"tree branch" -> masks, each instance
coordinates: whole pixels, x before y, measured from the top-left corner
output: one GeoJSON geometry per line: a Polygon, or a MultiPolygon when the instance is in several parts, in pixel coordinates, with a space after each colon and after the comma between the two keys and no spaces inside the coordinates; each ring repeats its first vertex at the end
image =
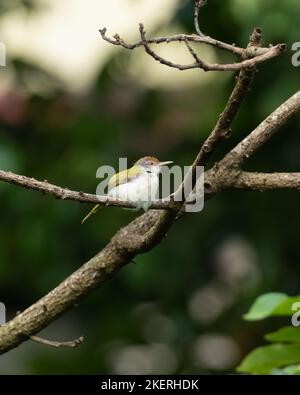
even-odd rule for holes
{"type": "MultiPolygon", "coordinates": [[[[255,67],[254,67],[241,70],[237,78],[237,80],[233,90],[227,102],[224,110],[220,116],[213,130],[204,143],[196,159],[196,165],[205,166],[212,155],[222,141],[230,136],[231,132],[230,127],[246,97],[255,74],[255,67]]],[[[259,48],[261,44],[261,29],[255,28],[250,38],[249,43],[247,48],[253,48],[251,47],[259,48]]]]}
{"type": "Polygon", "coordinates": [[[285,190],[289,189],[292,190],[300,190],[300,173],[267,173],[247,172],[243,171],[239,173],[239,176],[235,179],[234,188],[239,189],[247,189],[255,191],[259,191],[276,190],[280,189],[285,190]]]}
{"type": "Polygon", "coordinates": [[[114,45],[121,46],[126,49],[133,50],[141,46],[143,46],[147,54],[163,65],[180,70],[196,69],[197,68],[207,71],[236,71],[248,68],[253,68],[258,64],[280,55],[285,51],[285,44],[279,44],[263,48],[259,45],[254,45],[245,49],[237,47],[233,43],[232,45],[212,38],[203,34],[199,25],[199,14],[200,10],[207,2],[207,0],[194,0],[194,23],[197,34],[192,35],[184,34],[179,34],[168,37],[146,38],[146,34],[144,26],[141,22],[139,25],[139,29],[141,40],[133,44],[126,43],[124,39],[121,38],[119,34],[115,34],[112,39],[106,35],[107,30],[105,27],[99,30],[103,40],[114,45]],[[189,44],[189,42],[202,43],[216,47],[230,52],[240,57],[241,61],[228,64],[208,63],[200,59],[199,57],[189,44]],[[150,46],[152,44],[157,44],[175,42],[181,42],[183,41],[196,62],[189,64],[179,64],[168,60],[157,54],[150,46]]]}
{"type": "Polygon", "coordinates": [[[201,32],[199,24],[199,16],[200,8],[207,4],[207,0],[195,0],[194,13],[194,21],[195,29],[198,35],[200,36],[204,36],[205,35],[201,32]]]}
{"type": "Polygon", "coordinates": [[[57,348],[65,347],[68,348],[73,348],[77,347],[82,344],[83,344],[84,340],[84,339],[82,336],[71,341],[60,342],[56,341],[50,341],[50,340],[35,336],[30,336],[30,340],[39,343],[49,346],[57,348]]]}
{"type": "MultiPolygon", "coordinates": [[[[117,33],[111,38],[106,35],[107,28],[100,29],[99,31],[103,39],[113,45],[118,45],[131,50],[143,46],[147,54],[163,65],[183,71],[184,70],[200,68],[205,71],[237,71],[247,68],[251,68],[259,64],[282,54],[285,49],[285,44],[279,44],[265,48],[260,48],[256,45],[243,49],[203,35],[200,30],[197,22],[198,35],[192,35],[180,34],[170,37],[146,38],[146,34],[144,26],[141,22],[138,29],[142,40],[134,44],[127,44],[117,33]],[[229,64],[207,63],[199,58],[189,44],[190,41],[197,43],[203,43],[217,47],[238,55],[243,59],[239,62],[229,64]],[[196,63],[182,65],[175,63],[164,58],[157,54],[150,46],[150,44],[171,43],[169,42],[185,42],[196,63]]],[[[198,22],[198,15],[200,7],[205,4],[203,0],[200,0],[195,2],[195,11],[196,19],[198,22]]]]}
{"type": "MultiPolygon", "coordinates": [[[[197,182],[196,175],[196,170],[197,166],[206,166],[213,153],[214,153],[223,140],[229,137],[231,133],[231,125],[241,106],[249,90],[255,75],[255,67],[242,69],[237,78],[236,83],[223,111],[220,115],[215,127],[204,142],[186,178],[193,181],[187,185],[191,185],[192,191],[197,182]]],[[[252,34],[251,34],[247,48],[255,48],[259,49],[261,44],[261,29],[255,28],[252,34]]],[[[183,182],[175,195],[178,201],[180,196],[184,196],[184,190],[185,186],[183,182]]],[[[186,44],[197,62],[198,60],[197,55],[196,55],[186,40],[186,44]]],[[[180,209],[179,216],[183,214],[184,210],[180,209]]]]}
{"type": "MultiPolygon", "coordinates": [[[[158,62],[169,67],[178,69],[180,71],[199,68],[205,71],[236,71],[247,68],[251,68],[255,66],[260,63],[264,62],[270,59],[278,56],[284,52],[285,48],[285,44],[279,44],[273,47],[267,49],[267,51],[257,55],[252,55],[256,52],[249,49],[248,53],[255,57],[230,64],[208,63],[202,60],[200,60],[198,56],[195,63],[189,64],[184,65],[175,63],[164,58],[159,55],[153,50],[149,47],[149,40],[146,39],[146,33],[143,24],[139,24],[139,29],[142,40],[143,45],[147,54],[154,58],[158,62]]],[[[183,41],[187,43],[188,39],[183,41]]],[[[195,57],[195,52],[192,57],[195,57]]],[[[191,47],[189,47],[190,51],[191,53],[191,47]]]]}
{"type": "MultiPolygon", "coordinates": [[[[212,38],[208,36],[203,36],[184,34],[177,34],[172,36],[151,38],[147,39],[147,44],[156,44],[176,42],[182,42],[186,40],[190,42],[201,43],[216,47],[227,51],[240,56],[244,54],[244,49],[212,38]]],[[[131,50],[135,49],[144,45],[144,40],[139,41],[133,44],[126,43],[117,33],[111,38],[106,35],[107,28],[103,27],[105,28],[99,29],[102,39],[109,43],[117,46],[121,46],[126,49],[131,50]]],[[[266,49],[262,49],[261,54],[268,52],[269,48],[264,48],[266,49]]]]}
{"type": "Polygon", "coordinates": [[[155,246],[164,236],[166,231],[172,222],[172,216],[170,212],[164,211],[159,212],[155,210],[151,210],[133,221],[128,225],[122,229],[114,236],[106,247],[67,278],[63,282],[41,299],[24,311],[20,313],[13,319],[0,327],[0,353],[3,353],[15,347],[43,329],[62,314],[76,304],[91,291],[99,286],[122,268],[126,264],[130,262],[139,253],[147,251],[155,246]]]}
{"type": "MultiPolygon", "coordinates": [[[[106,206],[113,206],[127,208],[135,208],[136,206],[133,202],[117,200],[107,197],[109,196],[96,195],[78,191],[80,192],[75,191],[52,184],[47,181],[42,182],[35,179],[9,172],[1,171],[0,169],[0,181],[10,183],[23,188],[37,191],[43,194],[48,194],[53,196],[57,199],[76,201],[86,203],[95,203],[97,204],[102,203],[106,206]]],[[[166,209],[171,210],[175,208],[173,201],[167,198],[162,200],[153,201],[150,208],[157,209],[166,209]]]]}

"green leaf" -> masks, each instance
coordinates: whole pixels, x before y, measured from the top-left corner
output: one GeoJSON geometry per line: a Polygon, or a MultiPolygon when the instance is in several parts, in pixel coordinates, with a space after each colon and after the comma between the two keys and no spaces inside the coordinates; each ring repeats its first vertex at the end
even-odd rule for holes
{"type": "Polygon", "coordinates": [[[277,331],[270,333],[265,336],[265,340],[266,339],[272,342],[287,342],[300,343],[300,328],[292,327],[285,327],[281,328],[277,331]]]}
{"type": "Polygon", "coordinates": [[[239,372],[257,374],[270,374],[273,370],[290,365],[300,363],[300,344],[275,344],[271,345],[258,348],[251,352],[242,362],[238,367],[237,370],[239,372]]]}
{"type": "Polygon", "coordinates": [[[284,374],[291,375],[300,375],[300,366],[298,365],[290,365],[292,366],[288,366],[283,369],[284,374]]]}
{"type": "Polygon", "coordinates": [[[273,313],[284,300],[288,299],[287,295],[283,293],[268,293],[258,297],[254,302],[249,311],[244,315],[244,319],[249,321],[258,320],[268,317],[273,315],[273,313]]]}
{"type": "Polygon", "coordinates": [[[281,302],[276,308],[273,313],[273,315],[280,316],[289,316],[293,314],[295,312],[300,309],[300,296],[296,296],[292,297],[289,297],[281,302]],[[297,305],[294,306],[295,303],[299,303],[298,307],[297,305]]]}

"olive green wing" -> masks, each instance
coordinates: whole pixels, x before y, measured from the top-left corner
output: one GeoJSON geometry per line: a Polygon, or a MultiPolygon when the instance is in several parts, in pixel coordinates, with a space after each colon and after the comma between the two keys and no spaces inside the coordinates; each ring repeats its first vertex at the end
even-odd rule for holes
{"type": "Polygon", "coordinates": [[[131,181],[136,178],[140,175],[140,167],[138,166],[134,166],[129,169],[124,170],[116,174],[110,178],[108,185],[108,191],[120,185],[131,181]]]}

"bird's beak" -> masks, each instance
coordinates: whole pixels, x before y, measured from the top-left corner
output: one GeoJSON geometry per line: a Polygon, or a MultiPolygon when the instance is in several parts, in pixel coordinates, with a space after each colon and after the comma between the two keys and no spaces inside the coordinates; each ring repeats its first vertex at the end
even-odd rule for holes
{"type": "Polygon", "coordinates": [[[160,161],[159,166],[162,166],[174,163],[173,161],[163,161],[165,162],[161,162],[160,161]]]}

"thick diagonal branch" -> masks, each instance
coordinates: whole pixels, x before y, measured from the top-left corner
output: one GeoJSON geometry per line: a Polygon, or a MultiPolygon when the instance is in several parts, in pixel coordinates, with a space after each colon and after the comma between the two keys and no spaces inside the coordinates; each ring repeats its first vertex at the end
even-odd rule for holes
{"type": "MultiPolygon", "coordinates": [[[[229,137],[231,133],[231,125],[235,118],[247,95],[255,74],[255,67],[252,68],[242,69],[237,77],[235,85],[223,111],[220,115],[215,127],[204,142],[186,178],[186,179],[190,180],[187,185],[191,186],[191,190],[193,190],[197,182],[196,175],[197,166],[206,166],[212,155],[225,138],[229,137]]],[[[251,35],[247,48],[260,48],[261,42],[261,30],[256,27],[251,35]]],[[[175,194],[176,201],[183,198],[184,194],[185,185],[183,182],[175,194]]],[[[188,43],[189,42],[185,42],[196,61],[200,61],[188,43]]],[[[182,208],[179,215],[183,215],[183,210],[182,208]]]]}
{"type": "MultiPolygon", "coordinates": [[[[219,144],[226,138],[230,136],[231,132],[231,125],[245,99],[249,90],[255,74],[255,67],[252,67],[241,70],[237,78],[236,83],[223,111],[220,116],[214,128],[204,143],[196,159],[196,165],[200,165],[205,166],[215,150],[216,150],[219,144]]],[[[259,48],[261,44],[261,31],[259,28],[255,28],[249,40],[248,48],[259,48]]]]}
{"type": "Polygon", "coordinates": [[[72,274],[48,294],[23,312],[19,313],[16,317],[4,325],[0,327],[0,353],[3,353],[23,342],[44,328],[66,311],[71,308],[94,289],[98,287],[128,263],[139,253],[144,252],[152,248],[164,237],[165,233],[172,222],[172,216],[167,211],[159,212],[155,210],[152,210],[139,217],[117,233],[106,247],[90,260],[72,274]]]}

